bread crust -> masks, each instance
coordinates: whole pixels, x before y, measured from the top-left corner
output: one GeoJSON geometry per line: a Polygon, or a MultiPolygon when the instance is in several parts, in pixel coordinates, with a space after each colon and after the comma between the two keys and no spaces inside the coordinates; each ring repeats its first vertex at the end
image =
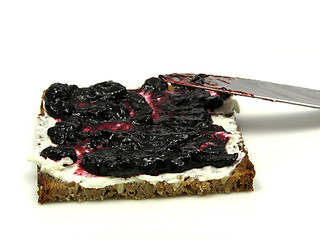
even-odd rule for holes
{"type": "MultiPolygon", "coordinates": [[[[75,182],[65,182],[55,178],[46,173],[41,172],[39,165],[37,169],[38,191],[38,201],[40,204],[52,202],[79,201],[77,202],[87,201],[112,199],[146,199],[158,197],[173,197],[183,195],[206,195],[216,193],[244,192],[253,191],[253,180],[255,176],[255,170],[253,165],[249,159],[248,154],[242,141],[240,145],[241,149],[245,152],[245,156],[228,177],[216,180],[200,181],[199,179],[189,177],[175,183],[169,183],[165,181],[159,182],[156,184],[152,184],[146,181],[125,183],[112,185],[101,188],[86,188],[75,182]]],[[[40,109],[40,116],[44,115],[43,97],[42,99],[40,109]]]]}

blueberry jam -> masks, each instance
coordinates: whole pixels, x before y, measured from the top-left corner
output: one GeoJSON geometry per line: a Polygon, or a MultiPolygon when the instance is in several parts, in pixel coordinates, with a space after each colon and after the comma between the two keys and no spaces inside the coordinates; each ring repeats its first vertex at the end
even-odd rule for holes
{"type": "MultiPolygon", "coordinates": [[[[57,147],[50,146],[41,152],[42,156],[56,161],[68,156],[84,170],[91,174],[99,176],[112,176],[125,178],[142,174],[157,175],[164,173],[177,173],[192,169],[207,166],[221,167],[233,165],[239,154],[227,154],[225,146],[229,139],[228,134],[222,127],[213,124],[209,112],[221,106],[228,95],[224,94],[212,94],[206,90],[178,86],[169,91],[167,82],[161,81],[161,77],[147,79],[140,89],[128,90],[120,84],[112,81],[103,82],[86,88],[80,88],[76,86],[58,83],[52,84],[46,91],[44,96],[45,108],[48,114],[57,120],[56,125],[48,129],[48,136],[57,147]]],[[[189,81],[201,82],[201,75],[192,77],[189,81]]]]}

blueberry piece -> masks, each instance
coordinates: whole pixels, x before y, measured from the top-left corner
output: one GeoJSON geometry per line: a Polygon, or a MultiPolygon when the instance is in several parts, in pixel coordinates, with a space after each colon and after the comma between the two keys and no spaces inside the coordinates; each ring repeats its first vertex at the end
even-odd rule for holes
{"type": "Polygon", "coordinates": [[[105,147],[108,146],[116,149],[125,151],[138,150],[141,146],[141,145],[134,134],[133,135],[125,132],[116,132],[105,130],[97,130],[91,135],[91,139],[90,146],[94,148],[98,148],[96,147],[101,146],[105,147]]]}
{"type": "Polygon", "coordinates": [[[213,155],[226,154],[225,146],[223,143],[222,145],[216,144],[217,145],[213,144],[208,144],[208,145],[202,148],[201,150],[202,154],[208,154],[213,155]]]}
{"type": "Polygon", "coordinates": [[[222,106],[223,104],[223,99],[219,96],[211,96],[207,98],[206,97],[205,104],[205,108],[209,110],[213,110],[218,108],[222,106]]]}
{"type": "Polygon", "coordinates": [[[85,102],[85,103],[89,102],[93,102],[97,100],[97,97],[93,89],[89,87],[87,88],[79,88],[75,89],[71,95],[70,100],[73,102],[78,103],[85,102]]]}
{"type": "Polygon", "coordinates": [[[47,102],[56,103],[60,101],[65,101],[69,100],[70,96],[70,88],[67,84],[55,83],[54,83],[47,89],[44,96],[44,100],[47,102]]]}
{"type": "Polygon", "coordinates": [[[153,109],[151,107],[147,102],[144,97],[139,94],[134,92],[130,92],[128,95],[127,101],[128,101],[134,111],[137,112],[150,115],[153,113],[153,109]]]}
{"type": "Polygon", "coordinates": [[[41,152],[41,156],[42,156],[45,158],[49,158],[49,159],[57,161],[63,159],[61,158],[67,157],[71,158],[74,162],[77,160],[77,157],[76,153],[73,148],[65,147],[53,147],[51,146],[46,148],[41,152]]]}
{"type": "Polygon", "coordinates": [[[147,125],[153,124],[153,120],[151,115],[136,113],[135,114],[132,118],[132,123],[137,124],[149,124],[147,125]]]}
{"type": "Polygon", "coordinates": [[[183,127],[192,127],[197,128],[197,125],[203,121],[205,121],[205,117],[207,116],[203,115],[204,116],[200,115],[200,116],[191,115],[189,116],[185,116],[180,118],[180,125],[183,127]]]}
{"type": "Polygon", "coordinates": [[[171,96],[171,100],[172,100],[174,105],[178,106],[189,105],[191,102],[192,104],[192,96],[189,94],[178,94],[180,95],[176,94],[178,95],[173,95],[171,96]]]}
{"type": "Polygon", "coordinates": [[[116,133],[111,131],[105,130],[99,130],[95,131],[91,134],[90,147],[95,148],[96,148],[100,146],[106,146],[110,141],[115,139],[115,135],[116,133]]]}
{"type": "Polygon", "coordinates": [[[185,156],[177,156],[175,157],[169,161],[168,167],[169,171],[170,172],[174,173],[175,172],[180,172],[185,171],[186,163],[185,158],[184,160],[185,156]]]}
{"type": "Polygon", "coordinates": [[[238,154],[237,153],[231,154],[224,153],[220,153],[217,155],[214,154],[210,152],[209,153],[200,151],[196,156],[195,156],[200,167],[211,165],[215,167],[219,168],[232,165],[236,160],[238,156],[238,154]]]}
{"type": "Polygon", "coordinates": [[[86,139],[90,138],[90,132],[80,131],[81,132],[77,132],[76,135],[77,140],[81,141],[88,140],[86,139]]]}
{"type": "Polygon", "coordinates": [[[177,114],[185,110],[180,107],[169,101],[165,101],[165,102],[160,103],[158,107],[158,109],[164,114],[162,115],[167,115],[171,113],[177,114]]]}
{"type": "Polygon", "coordinates": [[[129,117],[129,111],[126,106],[120,103],[116,103],[109,101],[100,101],[98,102],[85,107],[78,108],[72,113],[76,117],[80,117],[81,120],[85,122],[94,124],[108,121],[117,120],[127,120],[129,117]]]}
{"type": "Polygon", "coordinates": [[[136,103],[138,103],[138,105],[146,105],[150,106],[149,105],[143,96],[136,92],[130,92],[128,95],[128,99],[133,102],[136,103]]]}
{"type": "Polygon", "coordinates": [[[99,99],[104,99],[102,100],[108,99],[119,100],[123,98],[126,94],[127,92],[126,88],[122,85],[118,83],[111,81],[108,81],[100,83],[94,85],[91,87],[94,92],[94,95],[99,99]]]}
{"type": "Polygon", "coordinates": [[[130,161],[130,159],[122,158],[119,156],[115,156],[113,152],[109,151],[103,151],[99,152],[89,153],[84,156],[81,163],[81,167],[93,174],[101,176],[106,176],[125,177],[130,177],[138,174],[138,167],[134,161],[130,161]]]}
{"type": "Polygon", "coordinates": [[[69,101],[70,95],[70,88],[67,84],[55,83],[54,83],[47,89],[44,95],[45,108],[50,116],[54,117],[55,118],[63,119],[70,115],[74,109],[72,105],[71,105],[69,101]]]}
{"type": "Polygon", "coordinates": [[[178,144],[174,143],[169,143],[166,148],[168,150],[174,152],[181,152],[181,148],[182,147],[178,146],[178,144]]]}
{"type": "MultiPolygon", "coordinates": [[[[109,167],[105,165],[107,164],[103,164],[103,162],[105,158],[99,154],[95,153],[97,152],[93,152],[84,155],[81,162],[81,167],[90,173],[97,175],[101,175],[100,172],[101,168],[104,167],[104,168],[109,167]]],[[[109,158],[111,157],[110,155],[109,158]]],[[[114,158],[113,155],[112,157],[114,158]]]]}
{"type": "Polygon", "coordinates": [[[112,81],[108,81],[100,83],[99,83],[89,87],[85,88],[73,88],[73,90],[71,96],[71,101],[77,103],[85,102],[86,103],[91,102],[96,102],[100,100],[112,100],[112,101],[121,99],[125,96],[127,92],[125,87],[122,85],[118,83],[116,83],[112,81]]]}
{"type": "Polygon", "coordinates": [[[131,134],[130,132],[128,133],[117,133],[115,142],[117,143],[111,145],[116,148],[121,150],[126,151],[140,150],[143,144],[141,142],[141,137],[139,140],[139,134],[131,134]]]}
{"type": "Polygon", "coordinates": [[[77,121],[70,122],[60,121],[61,122],[57,122],[55,126],[48,129],[48,135],[52,142],[59,145],[70,144],[75,144],[77,141],[77,133],[82,130],[81,129],[81,123],[77,121]]]}
{"type": "Polygon", "coordinates": [[[153,77],[148,79],[147,79],[141,87],[142,90],[147,91],[163,91],[167,89],[168,88],[168,84],[166,82],[162,81],[158,78],[153,77]]]}
{"type": "Polygon", "coordinates": [[[125,151],[136,150],[138,149],[138,146],[133,138],[129,136],[125,136],[127,137],[123,137],[120,142],[118,148],[125,151]]]}
{"type": "Polygon", "coordinates": [[[212,165],[218,168],[219,168],[232,165],[236,160],[238,158],[238,154],[236,153],[232,154],[229,154],[219,155],[211,159],[212,165]]]}
{"type": "Polygon", "coordinates": [[[167,163],[164,157],[164,156],[159,155],[161,156],[149,155],[151,156],[145,156],[143,159],[143,163],[142,163],[145,169],[145,172],[146,174],[155,176],[160,174],[166,172],[167,168],[167,163]]]}
{"type": "Polygon", "coordinates": [[[118,159],[117,164],[116,162],[117,166],[116,173],[117,171],[117,176],[122,177],[130,177],[139,174],[138,167],[135,162],[129,159],[126,159],[125,157],[122,159],[118,159]]]}
{"type": "Polygon", "coordinates": [[[208,125],[206,130],[207,132],[213,134],[211,133],[218,132],[226,132],[224,128],[222,126],[214,124],[209,124],[211,125],[208,125]]]}
{"type": "Polygon", "coordinates": [[[55,103],[51,102],[45,102],[45,108],[48,114],[54,118],[59,119],[66,119],[73,113],[74,109],[74,108],[70,103],[69,101],[59,101],[55,103]]]}
{"type": "Polygon", "coordinates": [[[146,174],[153,175],[158,175],[164,173],[169,173],[182,172],[186,170],[187,170],[191,155],[178,152],[179,153],[168,151],[163,151],[159,156],[155,156],[157,157],[151,155],[143,158],[143,163],[146,173],[146,174]]]}
{"type": "Polygon", "coordinates": [[[133,111],[132,123],[139,124],[152,124],[153,122],[152,116],[153,110],[149,104],[147,102],[144,97],[139,94],[135,92],[130,92],[127,94],[127,98],[126,100],[129,104],[133,111]]]}
{"type": "Polygon", "coordinates": [[[115,135],[115,132],[103,129],[101,130],[97,130],[92,133],[92,137],[94,138],[105,139],[103,140],[109,142],[109,140],[113,139],[115,135]]]}
{"type": "Polygon", "coordinates": [[[163,117],[156,122],[156,124],[161,125],[168,127],[177,128],[177,127],[186,128],[196,128],[201,127],[201,125],[205,123],[207,125],[206,126],[211,123],[211,119],[209,115],[205,114],[199,114],[199,116],[193,115],[186,116],[180,115],[182,116],[176,116],[166,117],[168,116],[163,117]]]}
{"type": "Polygon", "coordinates": [[[169,101],[165,102],[161,104],[161,108],[166,111],[179,112],[185,112],[185,115],[190,114],[194,112],[204,111],[204,107],[206,99],[211,96],[210,95],[210,94],[202,89],[195,89],[188,91],[184,89],[178,89],[175,94],[170,95],[169,97],[169,101]],[[169,110],[172,109],[174,110],[169,110]]]}

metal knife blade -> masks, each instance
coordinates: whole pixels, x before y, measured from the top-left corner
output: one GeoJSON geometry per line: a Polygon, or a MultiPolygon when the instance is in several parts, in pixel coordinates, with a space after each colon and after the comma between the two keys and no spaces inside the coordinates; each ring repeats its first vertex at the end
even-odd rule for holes
{"type": "Polygon", "coordinates": [[[188,73],[182,74],[174,73],[172,74],[160,75],[159,78],[164,81],[175,84],[187,86],[228,93],[267,100],[271,101],[287,103],[291,104],[320,109],[320,90],[317,90],[288,85],[256,80],[242,78],[202,74],[194,74],[188,73]]]}

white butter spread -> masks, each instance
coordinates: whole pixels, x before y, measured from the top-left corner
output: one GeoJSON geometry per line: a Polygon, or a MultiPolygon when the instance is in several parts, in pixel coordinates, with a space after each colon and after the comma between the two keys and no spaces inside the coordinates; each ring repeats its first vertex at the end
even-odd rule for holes
{"type": "MultiPolygon", "coordinates": [[[[46,114],[39,117],[38,132],[38,148],[33,155],[28,160],[40,166],[42,171],[62,181],[69,182],[75,182],[86,188],[103,188],[110,185],[121,184],[125,183],[146,181],[152,184],[165,181],[169,183],[178,183],[182,180],[188,177],[192,179],[199,179],[199,181],[206,181],[216,179],[221,179],[229,176],[234,169],[244,157],[245,153],[240,150],[238,146],[242,144],[240,134],[237,130],[236,120],[234,116],[228,117],[217,114],[212,116],[213,123],[217,125],[221,125],[226,131],[230,132],[230,138],[226,145],[226,151],[229,153],[238,153],[238,158],[234,165],[220,168],[209,166],[197,169],[193,169],[180,173],[165,173],[157,176],[145,175],[146,174],[125,178],[115,177],[95,176],[93,177],[88,174],[88,176],[75,174],[75,172],[78,168],[78,164],[72,164],[72,160],[68,158],[64,158],[59,161],[55,161],[41,157],[40,152],[48,146],[55,146],[47,135],[47,129],[55,125],[56,120],[46,114]]],[[[227,112],[233,112],[234,110],[238,112],[239,108],[237,101],[233,97],[224,102],[226,104],[216,111],[220,114],[220,111],[227,112]]]]}

